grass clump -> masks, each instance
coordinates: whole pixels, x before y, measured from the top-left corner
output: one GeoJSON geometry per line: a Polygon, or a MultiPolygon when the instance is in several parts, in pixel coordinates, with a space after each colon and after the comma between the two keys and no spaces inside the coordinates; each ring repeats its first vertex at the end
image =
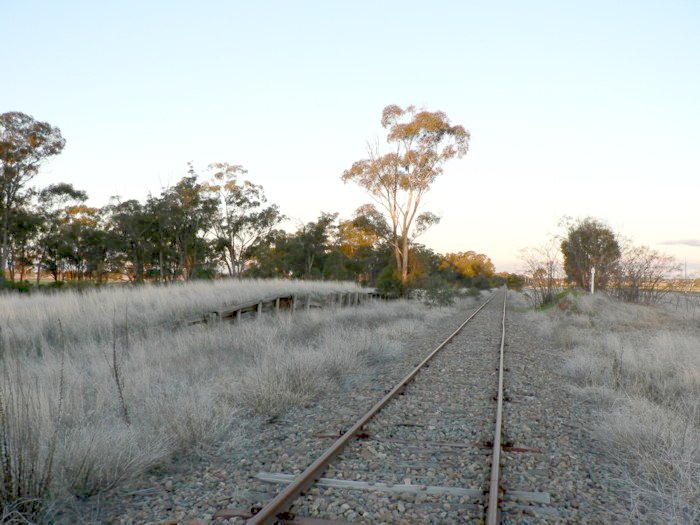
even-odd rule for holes
{"type": "Polygon", "coordinates": [[[633,519],[645,523],[683,524],[696,523],[700,515],[700,358],[699,346],[700,332],[695,323],[667,308],[615,302],[602,294],[575,296],[573,307],[564,311],[552,309],[541,320],[541,328],[564,348],[572,351],[566,363],[566,371],[582,392],[595,393],[604,409],[596,433],[611,456],[624,467],[625,481],[632,497],[633,519]]]}
{"type": "MultiPolygon", "coordinates": [[[[0,516],[39,516],[45,502],[66,496],[88,498],[129,481],[187,451],[194,451],[225,436],[235,443],[236,430],[249,416],[274,416],[296,406],[304,406],[335,390],[349,388],[382,370],[382,366],[401,353],[405,338],[448,311],[428,310],[419,304],[402,301],[369,304],[356,308],[332,309],[266,316],[255,322],[203,324],[175,331],[167,329],[133,330],[147,319],[156,320],[167,316],[149,309],[164,303],[169,316],[179,308],[170,304],[203,291],[197,282],[193,291],[178,287],[155,289],[160,298],[153,305],[136,294],[137,301],[128,303],[128,318],[121,319],[118,299],[106,293],[98,298],[106,304],[108,322],[101,318],[104,308],[93,315],[71,294],[58,296],[64,303],[26,303],[24,313],[34,312],[41,340],[39,353],[13,344],[29,327],[3,321],[0,390],[0,516]],[[47,321],[56,311],[66,313],[61,323],[47,321]],[[170,289],[174,294],[170,302],[164,294],[170,289]],[[81,322],[78,311],[86,316],[81,322]]],[[[270,295],[271,287],[262,287],[257,297],[270,295]]],[[[87,294],[88,304],[95,307],[98,297],[87,294]]],[[[132,292],[115,291],[120,302],[132,292]]],[[[321,287],[305,293],[320,293],[321,287]]]]}

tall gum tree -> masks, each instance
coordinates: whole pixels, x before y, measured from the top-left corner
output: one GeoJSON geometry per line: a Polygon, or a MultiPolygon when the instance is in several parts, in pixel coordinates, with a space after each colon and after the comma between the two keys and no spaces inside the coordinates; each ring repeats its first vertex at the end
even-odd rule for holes
{"type": "Polygon", "coordinates": [[[0,281],[4,281],[8,257],[10,216],[22,196],[22,191],[26,185],[38,172],[40,165],[48,158],[59,154],[65,146],[65,140],[61,134],[60,129],[45,122],[36,121],[33,117],[20,112],[7,112],[0,115],[0,210],[2,214],[0,249],[0,281]]]}
{"type": "Polygon", "coordinates": [[[239,182],[237,176],[248,173],[242,166],[225,163],[216,163],[209,166],[212,177],[208,183],[208,189],[219,199],[219,218],[213,225],[216,247],[230,275],[241,277],[246,267],[250,254],[262,243],[268,241],[277,225],[284,219],[276,204],[266,205],[267,200],[262,186],[254,184],[247,180],[239,182]]]}
{"type": "Polygon", "coordinates": [[[432,112],[417,109],[413,106],[402,108],[396,105],[389,105],[383,109],[381,124],[387,131],[387,141],[392,149],[389,153],[381,154],[378,147],[368,149],[368,158],[357,161],[340,176],[344,182],[352,181],[365,189],[373,199],[388,216],[391,230],[388,241],[394,253],[400,280],[405,285],[408,281],[410,244],[412,240],[440,220],[430,212],[419,213],[424,195],[428,192],[435,179],[442,174],[445,163],[449,160],[463,157],[468,151],[470,134],[462,125],[451,125],[445,113],[440,111],[432,112]]]}

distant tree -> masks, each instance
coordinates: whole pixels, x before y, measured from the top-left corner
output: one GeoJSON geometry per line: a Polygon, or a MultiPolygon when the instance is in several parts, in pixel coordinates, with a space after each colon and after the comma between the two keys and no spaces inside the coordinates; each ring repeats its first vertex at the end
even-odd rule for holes
{"type": "Polygon", "coordinates": [[[117,251],[121,251],[133,270],[133,278],[136,283],[144,282],[147,264],[152,261],[152,254],[156,250],[154,240],[157,221],[154,211],[148,204],[144,205],[136,200],[118,201],[114,197],[115,201],[105,208],[110,213],[109,224],[109,230],[117,251]]]}
{"type": "Polygon", "coordinates": [[[210,190],[208,185],[200,183],[191,164],[187,176],[183,177],[176,185],[163,191],[159,200],[154,202],[157,224],[156,231],[164,247],[170,248],[162,253],[171,257],[164,259],[164,264],[169,267],[168,272],[172,277],[181,277],[187,280],[194,278],[201,272],[207,273],[210,267],[208,260],[211,247],[206,240],[206,233],[212,231],[218,213],[218,199],[210,190]]]}
{"type": "Polygon", "coordinates": [[[494,265],[488,256],[471,251],[466,252],[450,253],[444,255],[440,263],[440,269],[450,269],[460,276],[465,277],[470,279],[478,275],[490,278],[494,275],[495,271],[494,265]]]}
{"type": "Polygon", "coordinates": [[[505,280],[505,283],[509,289],[517,291],[522,291],[525,284],[525,277],[519,274],[507,273],[508,274],[502,275],[505,280]]]}
{"type": "Polygon", "coordinates": [[[238,182],[238,175],[247,173],[241,166],[223,163],[209,165],[212,177],[208,183],[210,191],[218,197],[220,206],[219,217],[213,224],[216,248],[230,275],[241,276],[250,255],[260,243],[268,241],[272,232],[284,218],[277,205],[266,205],[267,200],[262,186],[246,181],[238,182]]]}
{"type": "Polygon", "coordinates": [[[434,181],[443,171],[444,164],[450,159],[462,157],[467,153],[470,135],[461,125],[451,125],[446,115],[442,112],[417,111],[413,105],[403,108],[396,105],[384,107],[381,124],[388,131],[387,141],[393,148],[393,152],[381,154],[378,148],[370,149],[369,158],[358,161],[342,174],[342,180],[354,182],[364,188],[389,217],[390,229],[389,242],[394,254],[398,273],[402,284],[409,281],[409,255],[411,240],[439,221],[436,216],[428,212],[419,214],[423,197],[434,181]]]}
{"type": "Polygon", "coordinates": [[[290,268],[288,252],[289,244],[289,235],[281,229],[271,231],[266,242],[255,245],[249,252],[249,259],[250,263],[244,272],[246,276],[259,278],[282,277],[289,277],[292,273],[290,268]]]}
{"type": "Polygon", "coordinates": [[[317,220],[300,226],[297,232],[289,238],[286,249],[289,268],[294,277],[309,279],[322,277],[326,256],[330,250],[335,236],[335,223],[339,214],[322,212],[317,220]]]}
{"type": "Polygon", "coordinates": [[[362,206],[356,210],[352,219],[341,221],[338,227],[338,250],[345,258],[345,267],[348,271],[348,278],[353,278],[364,284],[375,282],[381,272],[386,267],[388,259],[393,258],[391,249],[387,241],[388,226],[383,216],[372,206],[362,206]]]}
{"type": "Polygon", "coordinates": [[[422,288],[426,286],[426,282],[433,276],[437,277],[430,282],[434,283],[442,279],[437,275],[441,257],[431,249],[421,244],[415,243],[411,247],[409,254],[408,284],[410,288],[422,288]]]}
{"type": "Polygon", "coordinates": [[[53,274],[54,280],[58,279],[60,267],[60,251],[63,245],[63,228],[70,218],[69,210],[74,207],[83,203],[87,200],[88,196],[84,191],[78,190],[68,183],[59,183],[48,186],[37,193],[36,206],[37,212],[41,218],[41,224],[35,240],[34,249],[34,258],[36,262],[36,284],[39,285],[42,271],[47,270],[53,274]]]}
{"type": "Polygon", "coordinates": [[[4,280],[9,255],[10,217],[26,185],[38,172],[40,165],[48,158],[59,154],[66,143],[59,129],[45,122],[36,121],[32,117],[20,112],[7,112],[0,115],[0,210],[2,214],[0,253],[0,281],[4,280]]]}
{"type": "Polygon", "coordinates": [[[9,249],[10,255],[8,259],[10,266],[10,280],[14,280],[16,271],[19,271],[19,276],[20,282],[24,280],[28,269],[33,265],[33,258],[32,243],[36,238],[42,226],[43,218],[40,213],[28,206],[18,206],[10,213],[9,244],[9,249]]]}
{"type": "Polygon", "coordinates": [[[524,262],[532,287],[530,291],[533,295],[532,299],[535,306],[553,303],[555,295],[560,289],[560,283],[562,276],[562,270],[561,253],[554,238],[543,246],[535,248],[527,248],[520,251],[520,259],[524,262]]]}
{"type": "Polygon", "coordinates": [[[604,289],[615,273],[616,265],[621,255],[620,245],[613,231],[601,221],[589,217],[575,222],[569,221],[567,228],[567,235],[561,242],[561,250],[564,260],[564,269],[569,281],[584,289],[590,288],[592,271],[595,267],[595,284],[596,288],[604,289]]]}
{"type": "Polygon", "coordinates": [[[67,273],[71,279],[82,280],[87,276],[89,266],[95,261],[90,261],[90,253],[95,247],[91,246],[91,242],[99,242],[101,230],[100,223],[101,218],[99,209],[81,204],[65,208],[65,221],[61,224],[58,242],[58,261],[64,277],[67,273]]]}
{"type": "Polygon", "coordinates": [[[658,303],[672,288],[664,286],[664,280],[669,278],[673,274],[680,271],[680,266],[674,258],[645,246],[635,246],[629,243],[623,249],[622,254],[613,279],[613,293],[620,299],[631,302],[658,303]]]}

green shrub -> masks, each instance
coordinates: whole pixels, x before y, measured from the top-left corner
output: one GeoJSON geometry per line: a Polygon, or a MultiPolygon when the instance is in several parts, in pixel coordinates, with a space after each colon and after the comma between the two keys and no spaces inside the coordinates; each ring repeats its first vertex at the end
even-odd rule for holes
{"type": "Polygon", "coordinates": [[[516,274],[508,274],[506,278],[506,284],[509,289],[516,291],[522,291],[525,281],[524,277],[520,275],[516,274]]]}
{"type": "Polygon", "coordinates": [[[379,275],[375,287],[378,292],[394,297],[399,297],[405,295],[405,288],[401,281],[396,277],[395,270],[391,265],[385,267],[379,275]]]}
{"type": "Polygon", "coordinates": [[[424,303],[429,306],[448,306],[453,304],[456,293],[453,287],[443,279],[437,276],[432,276],[425,280],[422,287],[424,290],[424,303]]]}
{"type": "Polygon", "coordinates": [[[27,293],[31,290],[32,286],[29,282],[25,280],[26,281],[2,281],[0,284],[0,290],[10,292],[27,293]]]}
{"type": "Polygon", "coordinates": [[[482,275],[477,275],[472,278],[472,287],[481,290],[486,290],[491,288],[491,283],[490,279],[486,276],[482,275]]]}

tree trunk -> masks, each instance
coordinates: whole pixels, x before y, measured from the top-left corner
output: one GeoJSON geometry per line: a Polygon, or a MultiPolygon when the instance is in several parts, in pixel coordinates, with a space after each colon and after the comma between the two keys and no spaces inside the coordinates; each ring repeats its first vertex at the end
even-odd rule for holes
{"type": "Polygon", "coordinates": [[[2,236],[2,243],[0,247],[0,283],[4,282],[6,277],[5,277],[7,265],[8,237],[9,227],[9,204],[7,201],[10,199],[5,199],[3,213],[2,236]]]}
{"type": "Polygon", "coordinates": [[[135,267],[136,265],[135,271],[136,275],[135,276],[137,283],[143,283],[144,279],[144,271],[142,258],[140,253],[140,249],[138,246],[135,251],[135,267]]]}
{"type": "Polygon", "coordinates": [[[43,260],[43,255],[44,254],[40,255],[38,261],[37,260],[36,273],[37,271],[36,284],[38,288],[40,284],[41,274],[41,267],[43,260]]]}
{"type": "Polygon", "coordinates": [[[402,241],[401,279],[402,284],[406,285],[408,281],[408,266],[409,246],[409,242],[407,237],[407,233],[403,233],[401,241],[402,241]]]}

